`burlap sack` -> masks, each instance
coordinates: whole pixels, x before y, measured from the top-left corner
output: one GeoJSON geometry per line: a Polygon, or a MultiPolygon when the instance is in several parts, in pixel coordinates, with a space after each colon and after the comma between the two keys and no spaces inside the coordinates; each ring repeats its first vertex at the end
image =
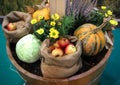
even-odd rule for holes
{"type": "Polygon", "coordinates": [[[6,39],[10,41],[11,42],[12,42],[16,43],[20,38],[29,33],[32,31],[30,22],[31,18],[30,14],[22,12],[14,11],[10,12],[8,15],[7,14],[3,20],[2,27],[2,28],[4,32],[6,39]],[[7,26],[10,22],[15,23],[15,24],[17,28],[16,30],[12,31],[8,31],[6,28],[7,26]]]}
{"type": "Polygon", "coordinates": [[[81,43],[80,41],[76,41],[76,45],[75,45],[77,49],[77,51],[75,53],[67,55],[65,55],[61,57],[53,57],[51,53],[50,54],[48,48],[50,43],[49,39],[45,39],[47,40],[44,40],[41,46],[41,50],[40,53],[42,57],[41,66],[41,71],[44,77],[51,78],[63,78],[68,77],[76,73],[82,66],[81,54],[82,52],[81,47],[81,43]]]}

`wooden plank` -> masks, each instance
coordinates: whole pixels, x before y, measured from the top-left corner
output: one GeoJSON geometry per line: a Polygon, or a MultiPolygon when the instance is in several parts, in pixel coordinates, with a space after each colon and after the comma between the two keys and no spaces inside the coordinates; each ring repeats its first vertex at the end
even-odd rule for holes
{"type": "Polygon", "coordinates": [[[64,16],[65,15],[66,1],[67,0],[49,0],[50,2],[50,10],[51,14],[58,13],[60,16],[64,16]]]}

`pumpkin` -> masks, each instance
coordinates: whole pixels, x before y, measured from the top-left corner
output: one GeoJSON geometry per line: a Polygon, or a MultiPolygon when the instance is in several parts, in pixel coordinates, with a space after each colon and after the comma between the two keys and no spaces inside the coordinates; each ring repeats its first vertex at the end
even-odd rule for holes
{"type": "Polygon", "coordinates": [[[39,16],[43,16],[45,20],[48,20],[50,17],[50,12],[49,8],[44,8],[37,10],[32,14],[32,18],[35,19],[37,19],[39,22],[39,16]]]}
{"type": "Polygon", "coordinates": [[[88,24],[84,24],[76,29],[74,32],[74,35],[78,37],[78,39],[82,41],[83,55],[89,56],[93,56],[97,54],[101,51],[102,51],[106,43],[106,41],[103,31],[100,29],[98,30],[97,26],[96,26],[92,24],[86,23],[88,24]],[[96,29],[96,33],[95,31],[96,29]]]}

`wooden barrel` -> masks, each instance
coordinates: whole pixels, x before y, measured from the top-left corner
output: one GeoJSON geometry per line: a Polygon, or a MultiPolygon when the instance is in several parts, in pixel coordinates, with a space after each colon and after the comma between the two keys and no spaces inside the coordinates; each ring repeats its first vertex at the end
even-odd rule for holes
{"type": "Polygon", "coordinates": [[[107,61],[111,53],[112,49],[107,51],[107,52],[104,57],[98,64],[87,71],[77,75],[75,75],[71,77],[63,79],[54,79],[44,78],[44,77],[33,74],[24,69],[17,63],[12,54],[12,52],[10,48],[10,44],[7,40],[6,48],[7,46],[7,51],[9,58],[18,71],[25,81],[27,81],[28,84],[33,85],[98,85],[99,80],[101,75],[103,71],[107,61]]]}

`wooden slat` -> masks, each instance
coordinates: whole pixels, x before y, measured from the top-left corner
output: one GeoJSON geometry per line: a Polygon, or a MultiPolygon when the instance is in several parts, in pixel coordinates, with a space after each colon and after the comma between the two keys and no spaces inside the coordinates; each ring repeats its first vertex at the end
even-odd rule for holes
{"type": "Polygon", "coordinates": [[[67,0],[49,0],[50,2],[50,10],[51,14],[58,13],[60,16],[64,16],[65,15],[66,1],[67,0]]]}

